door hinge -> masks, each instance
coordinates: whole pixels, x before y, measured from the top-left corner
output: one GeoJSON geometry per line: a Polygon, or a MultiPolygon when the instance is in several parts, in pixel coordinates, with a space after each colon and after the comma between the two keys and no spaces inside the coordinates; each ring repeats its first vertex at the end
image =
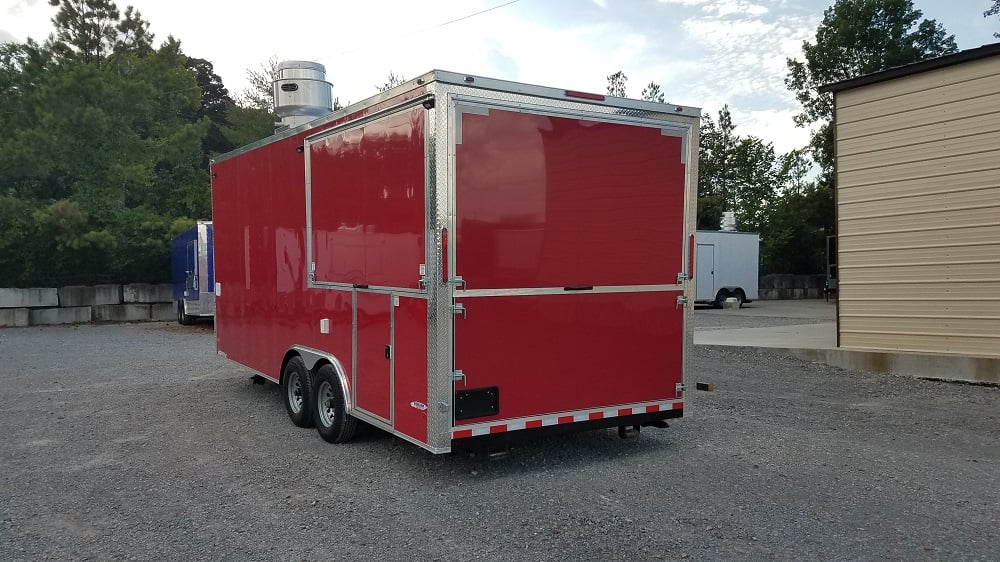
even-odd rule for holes
{"type": "Polygon", "coordinates": [[[682,395],[685,390],[685,385],[682,381],[681,383],[676,383],[675,388],[675,392],[678,396],[682,395]]]}
{"type": "Polygon", "coordinates": [[[679,272],[677,275],[677,283],[680,284],[690,279],[689,274],[686,272],[679,272]]]}
{"type": "Polygon", "coordinates": [[[451,373],[451,377],[453,381],[462,381],[464,384],[466,381],[466,376],[462,370],[456,370],[451,373]]]}
{"type": "Polygon", "coordinates": [[[463,318],[467,318],[467,311],[463,304],[457,303],[450,307],[453,314],[455,315],[462,314],[463,318]]]}
{"type": "Polygon", "coordinates": [[[685,306],[689,303],[689,300],[687,296],[683,295],[679,295],[676,300],[676,302],[675,309],[680,307],[685,306]]]}

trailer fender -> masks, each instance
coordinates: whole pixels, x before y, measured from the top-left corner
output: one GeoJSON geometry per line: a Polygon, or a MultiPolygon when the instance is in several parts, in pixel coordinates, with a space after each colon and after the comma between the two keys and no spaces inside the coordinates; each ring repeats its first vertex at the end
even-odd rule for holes
{"type": "Polygon", "coordinates": [[[348,378],[341,362],[332,354],[304,346],[298,345],[292,345],[290,351],[299,355],[303,360],[307,369],[314,371],[320,367],[324,363],[329,363],[335,370],[339,379],[344,395],[345,410],[347,414],[353,414],[353,404],[351,400],[351,395],[348,378]]]}

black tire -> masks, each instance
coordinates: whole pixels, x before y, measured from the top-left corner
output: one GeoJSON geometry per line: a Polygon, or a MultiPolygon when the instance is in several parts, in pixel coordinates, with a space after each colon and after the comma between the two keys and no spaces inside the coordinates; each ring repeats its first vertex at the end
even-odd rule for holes
{"type": "Polygon", "coordinates": [[[314,423],[311,397],[312,381],[311,374],[300,357],[296,356],[290,359],[284,368],[281,387],[286,410],[293,424],[299,427],[312,427],[314,423]]]}
{"type": "Polygon", "coordinates": [[[176,309],[177,315],[177,322],[181,325],[185,325],[185,326],[193,324],[193,317],[189,315],[185,314],[183,301],[177,301],[177,305],[176,309]]]}
{"type": "Polygon", "coordinates": [[[738,289],[731,295],[738,300],[738,308],[742,308],[746,300],[746,295],[742,289],[738,289]]]}
{"type": "Polygon", "coordinates": [[[344,391],[334,368],[330,365],[326,364],[316,371],[312,391],[313,415],[318,433],[326,441],[332,443],[343,443],[353,438],[357,432],[357,419],[347,414],[345,406],[344,391]]]}
{"type": "Polygon", "coordinates": [[[714,308],[720,309],[723,308],[725,300],[730,297],[730,293],[725,289],[721,289],[717,294],[715,299],[713,303],[714,308]]]}

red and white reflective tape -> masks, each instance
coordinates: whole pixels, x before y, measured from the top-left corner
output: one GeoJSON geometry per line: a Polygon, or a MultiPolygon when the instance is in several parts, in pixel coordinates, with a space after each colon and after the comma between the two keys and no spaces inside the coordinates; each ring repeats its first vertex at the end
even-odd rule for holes
{"type": "Polygon", "coordinates": [[[547,416],[522,418],[494,423],[486,423],[468,426],[461,426],[452,429],[452,438],[456,439],[500,433],[511,431],[574,423],[640,414],[653,413],[664,411],[683,409],[683,400],[678,400],[664,402],[648,403],[609,408],[569,412],[547,416]]]}

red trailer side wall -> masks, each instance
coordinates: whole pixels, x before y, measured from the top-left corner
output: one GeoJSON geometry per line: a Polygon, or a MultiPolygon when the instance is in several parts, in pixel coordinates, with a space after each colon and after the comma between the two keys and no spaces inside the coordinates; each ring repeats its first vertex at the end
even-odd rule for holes
{"type": "Polygon", "coordinates": [[[302,144],[305,135],[298,135],[259,148],[247,154],[213,165],[213,214],[216,232],[215,260],[217,282],[221,283],[221,293],[217,301],[216,331],[218,349],[232,359],[277,380],[284,353],[294,344],[329,350],[336,354],[349,373],[352,368],[352,297],[350,291],[319,291],[306,289],[304,165],[302,155],[296,151],[302,144]],[[331,334],[319,334],[320,318],[331,318],[331,334]]]}
{"type": "Polygon", "coordinates": [[[391,331],[392,295],[367,291],[367,285],[418,291],[419,269],[424,259],[424,109],[419,106],[328,137],[329,142],[315,143],[311,166],[314,257],[318,281],[362,286],[309,288],[306,243],[306,169],[303,149],[306,137],[423,94],[422,87],[321,127],[267,144],[213,164],[213,207],[216,241],[216,279],[221,286],[216,319],[217,348],[228,357],[277,381],[285,352],[298,344],[332,354],[339,360],[350,380],[357,376],[357,406],[387,420],[395,415],[390,390],[394,384],[410,397],[400,430],[414,438],[426,440],[426,414],[409,406],[409,402],[426,403],[426,300],[405,297],[407,331],[414,332],[414,322],[421,322],[423,344],[415,358],[386,349],[393,337],[391,331]],[[351,148],[338,145],[345,135],[360,142],[351,148]],[[320,320],[330,319],[330,334],[321,334],[320,320]],[[358,323],[357,357],[353,357],[355,317],[358,323]],[[424,311],[418,321],[411,318],[419,309],[424,311]],[[356,292],[359,305],[356,313],[352,304],[356,292]],[[394,361],[396,376],[391,378],[394,361]]]}

